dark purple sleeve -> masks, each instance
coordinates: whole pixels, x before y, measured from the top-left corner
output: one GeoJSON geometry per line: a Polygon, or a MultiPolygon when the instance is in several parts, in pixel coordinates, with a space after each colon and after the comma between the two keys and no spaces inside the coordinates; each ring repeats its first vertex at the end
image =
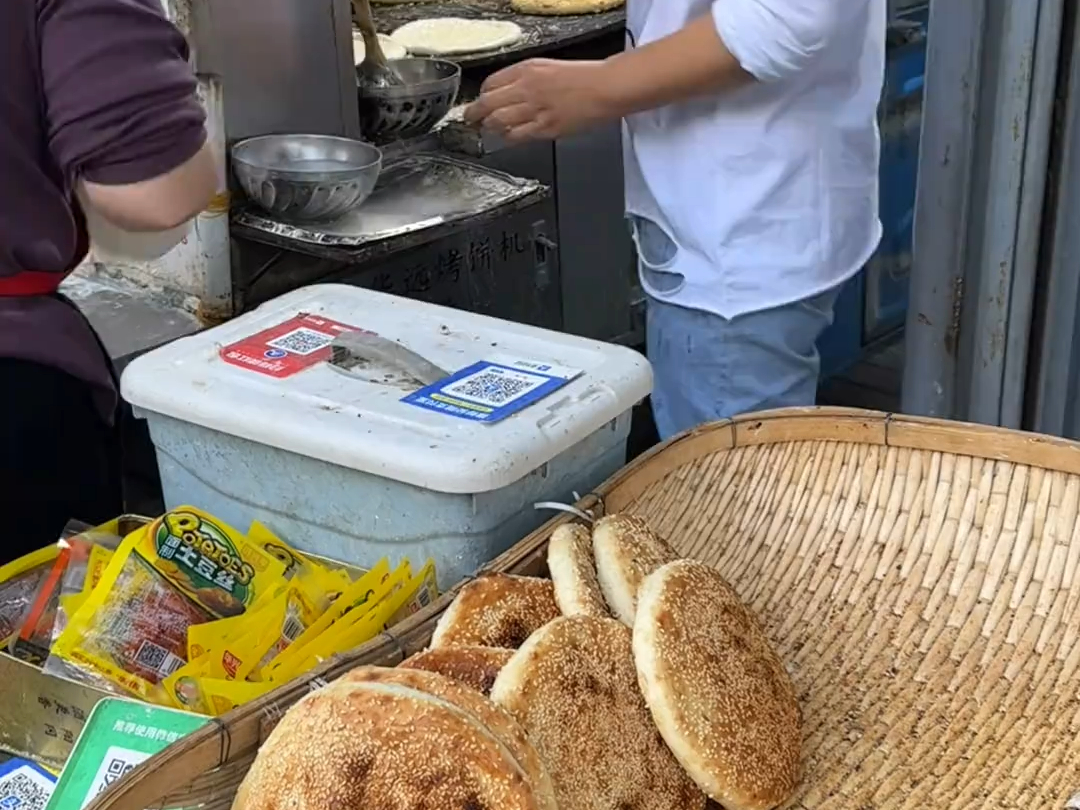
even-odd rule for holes
{"type": "Polygon", "coordinates": [[[196,95],[196,81],[188,60],[188,49],[184,37],[165,16],[159,0],[39,0],[42,71],[49,145],[52,155],[69,183],[79,178],[110,186],[150,180],[173,170],[196,154],[205,141],[204,111],[196,95]]]}

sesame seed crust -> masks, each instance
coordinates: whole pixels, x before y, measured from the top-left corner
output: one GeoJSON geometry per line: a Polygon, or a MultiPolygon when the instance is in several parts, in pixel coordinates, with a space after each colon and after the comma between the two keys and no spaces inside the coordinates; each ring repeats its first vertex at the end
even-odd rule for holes
{"type": "Polygon", "coordinates": [[[788,800],[796,788],[800,773],[801,717],[792,681],[755,617],[715,568],[694,561],[682,559],[659,568],[645,580],[638,594],[638,610],[633,632],[633,649],[641,688],[660,733],[684,768],[707,795],[728,810],[768,810],[788,800]]]}
{"type": "Polygon", "coordinates": [[[491,647],[468,645],[427,649],[415,654],[398,665],[401,668],[424,670],[444,675],[472,688],[486,696],[490,695],[491,688],[497,675],[513,654],[513,650],[491,647]]]}
{"type": "Polygon", "coordinates": [[[489,574],[466,583],[438,621],[430,643],[433,648],[468,645],[516,649],[536,630],[560,615],[551,580],[503,574],[489,574]]]}
{"type": "Polygon", "coordinates": [[[591,531],[580,524],[563,524],[555,529],[549,541],[547,561],[554,588],[555,599],[562,614],[566,616],[582,615],[609,618],[611,614],[599,585],[593,554],[591,531]]]}
{"type": "Polygon", "coordinates": [[[545,765],[523,729],[511,714],[492,702],[475,690],[443,675],[421,670],[364,666],[345,674],[335,684],[371,683],[394,684],[419,691],[447,702],[466,714],[492,735],[508,750],[527,777],[529,786],[540,810],[556,810],[553,786],[545,765]]]}
{"type": "Polygon", "coordinates": [[[634,623],[638,590],[643,580],[657,568],[678,558],[674,550],[639,517],[625,514],[617,514],[601,518],[593,528],[593,550],[598,581],[603,595],[616,618],[631,628],[634,623]]]}
{"type": "Polygon", "coordinates": [[[551,773],[558,805],[562,810],[703,810],[706,800],[672,755],[657,732],[639,689],[632,657],[631,631],[615,619],[578,616],[558,618],[532,635],[499,674],[492,691],[492,699],[508,710],[522,724],[551,773]]]}
{"type": "Polygon", "coordinates": [[[446,702],[417,691],[389,684],[333,684],[309,695],[292,706],[266,740],[237,792],[232,810],[539,810],[523,773],[500,743],[465,714],[446,702]]]}

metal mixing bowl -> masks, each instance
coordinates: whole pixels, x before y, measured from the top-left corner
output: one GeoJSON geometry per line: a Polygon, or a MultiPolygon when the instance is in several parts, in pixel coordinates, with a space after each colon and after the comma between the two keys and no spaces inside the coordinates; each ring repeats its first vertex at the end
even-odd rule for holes
{"type": "Polygon", "coordinates": [[[358,104],[361,128],[365,138],[380,143],[426,134],[450,110],[456,99],[461,79],[461,69],[456,63],[440,59],[411,57],[391,61],[392,66],[404,82],[403,86],[375,86],[364,82],[357,73],[358,104]]]}
{"type": "Polygon", "coordinates": [[[295,221],[317,221],[337,218],[360,205],[373,191],[381,169],[382,155],[379,149],[367,143],[340,137],[320,135],[293,134],[260,136],[241,141],[234,145],[231,153],[233,171],[249,199],[274,216],[295,221]]]}

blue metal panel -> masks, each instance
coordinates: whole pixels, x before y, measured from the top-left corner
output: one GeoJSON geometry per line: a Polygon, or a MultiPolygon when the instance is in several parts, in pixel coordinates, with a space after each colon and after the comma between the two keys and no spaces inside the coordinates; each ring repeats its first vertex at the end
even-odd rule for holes
{"type": "Polygon", "coordinates": [[[890,26],[888,57],[881,109],[882,148],[880,174],[880,213],[884,231],[880,247],[865,269],[848,283],[837,302],[835,321],[819,341],[823,378],[842,372],[860,360],[867,344],[902,327],[906,315],[908,284],[911,263],[912,229],[917,174],[923,79],[925,69],[927,4],[914,8],[905,9],[890,26]]]}

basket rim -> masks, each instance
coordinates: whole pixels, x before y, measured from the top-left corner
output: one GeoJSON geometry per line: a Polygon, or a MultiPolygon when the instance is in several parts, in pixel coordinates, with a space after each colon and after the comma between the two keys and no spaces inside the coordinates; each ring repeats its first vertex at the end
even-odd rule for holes
{"type": "MultiPolygon", "coordinates": [[[[1068,474],[1080,474],[1080,441],[978,424],[852,408],[830,407],[803,407],[757,412],[700,426],[669,439],[641,455],[579,501],[575,506],[597,517],[631,503],[651,485],[701,456],[746,447],[797,441],[836,441],[944,453],[1025,465],[1068,474]]],[[[139,765],[132,773],[95,799],[86,810],[159,806],[164,792],[150,787],[150,777],[165,774],[204,774],[252,754],[258,747],[264,719],[271,721],[281,714],[280,704],[290,705],[307,693],[361,664],[394,664],[427,645],[434,622],[454,598],[464,581],[390,631],[350,652],[333,658],[309,673],[212,722],[139,765]]],[[[554,527],[577,520],[573,514],[560,513],[483,567],[476,574],[520,570],[542,558],[554,527]]]]}

